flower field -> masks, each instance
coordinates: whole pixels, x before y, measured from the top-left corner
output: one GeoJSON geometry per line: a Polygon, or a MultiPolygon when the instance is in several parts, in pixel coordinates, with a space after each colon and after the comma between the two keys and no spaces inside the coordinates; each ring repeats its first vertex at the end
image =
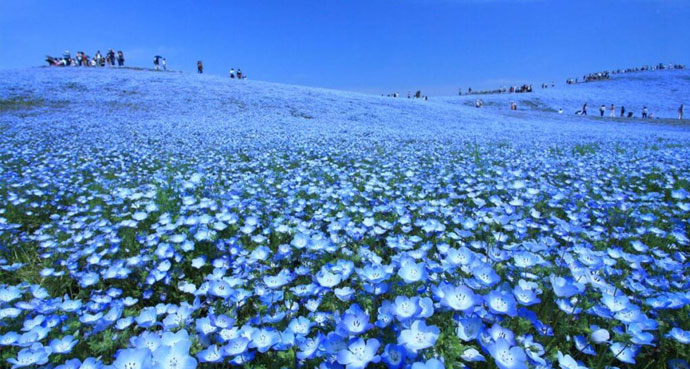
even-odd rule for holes
{"type": "MultiPolygon", "coordinates": [[[[475,109],[450,98],[425,102],[248,81],[229,81],[220,77],[139,71],[27,69],[0,73],[0,367],[113,368],[414,368],[687,368],[690,358],[690,126],[584,119],[539,111],[510,115],[507,110],[475,109]]],[[[690,74],[659,74],[661,81],[690,90],[690,74]]]]}

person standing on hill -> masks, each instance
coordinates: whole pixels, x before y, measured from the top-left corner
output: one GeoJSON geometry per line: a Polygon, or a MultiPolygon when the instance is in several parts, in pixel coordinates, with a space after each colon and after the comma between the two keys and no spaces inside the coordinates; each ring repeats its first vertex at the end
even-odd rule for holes
{"type": "Polygon", "coordinates": [[[197,63],[197,65],[198,73],[201,74],[203,73],[203,64],[201,60],[200,59],[197,63]]]}
{"type": "Polygon", "coordinates": [[[624,119],[625,115],[625,110],[624,106],[621,106],[620,113],[620,117],[623,117],[624,119]]]}
{"type": "Polygon", "coordinates": [[[605,105],[602,104],[600,107],[600,117],[603,117],[605,113],[605,105]]]}
{"type": "Polygon", "coordinates": [[[615,117],[615,108],[614,104],[611,104],[610,109],[610,117],[615,117]]]}
{"type": "Polygon", "coordinates": [[[582,110],[581,111],[581,115],[586,116],[587,114],[587,104],[586,102],[583,106],[582,110]]]}
{"type": "Polygon", "coordinates": [[[229,77],[232,79],[236,78],[235,77],[235,72],[234,68],[231,68],[229,72],[229,77]]]}
{"type": "Polygon", "coordinates": [[[159,67],[160,63],[160,61],[161,57],[157,55],[155,56],[154,57],[154,68],[156,71],[160,69],[159,67]]]}
{"type": "Polygon", "coordinates": [[[162,58],[161,63],[163,70],[167,70],[167,62],[165,58],[162,58]]]}
{"type": "Polygon", "coordinates": [[[678,119],[681,120],[683,119],[684,107],[684,106],[685,105],[681,104],[678,110],[678,119]]]}
{"type": "Polygon", "coordinates": [[[123,66],[125,61],[124,56],[122,51],[118,51],[117,54],[118,66],[122,67],[123,66]]]}
{"type": "Polygon", "coordinates": [[[642,113],[642,118],[647,118],[648,114],[646,105],[644,108],[643,106],[642,113]]]}

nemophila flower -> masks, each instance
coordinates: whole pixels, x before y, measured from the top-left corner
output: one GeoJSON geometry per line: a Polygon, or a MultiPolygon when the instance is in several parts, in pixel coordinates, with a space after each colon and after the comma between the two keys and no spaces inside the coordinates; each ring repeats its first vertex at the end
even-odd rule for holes
{"type": "Polygon", "coordinates": [[[72,349],[78,342],[72,335],[68,335],[58,339],[53,339],[50,343],[50,347],[53,353],[58,354],[62,354],[69,353],[72,349]]]}
{"type": "Polygon", "coordinates": [[[145,348],[138,348],[136,349],[128,349],[120,350],[116,355],[115,361],[113,363],[113,367],[117,369],[143,369],[152,367],[152,355],[151,351],[145,348]]]}
{"type": "Polygon", "coordinates": [[[78,359],[70,359],[72,360],[68,360],[63,364],[58,366],[54,369],[80,369],[80,368],[82,364],[80,360],[78,359]]]}
{"type": "Polygon", "coordinates": [[[424,282],[427,278],[427,274],[424,263],[414,263],[414,261],[410,259],[406,259],[402,263],[400,269],[398,270],[398,274],[403,280],[406,283],[424,282]]]}
{"type": "Polygon", "coordinates": [[[380,357],[388,369],[400,369],[405,365],[407,353],[403,345],[387,344],[384,349],[383,353],[380,357]]]}
{"type": "Polygon", "coordinates": [[[223,355],[216,345],[211,345],[204,350],[198,352],[196,356],[201,363],[219,363],[223,361],[223,355]]]}
{"type": "Polygon", "coordinates": [[[487,265],[481,265],[472,270],[473,275],[478,282],[484,286],[488,286],[489,287],[495,284],[500,281],[500,277],[491,266],[487,265]]]}
{"type": "Polygon", "coordinates": [[[615,313],[625,309],[630,305],[630,301],[628,297],[624,295],[620,294],[616,295],[608,294],[603,294],[601,300],[601,301],[611,312],[615,313]]]}
{"type": "Polygon", "coordinates": [[[468,342],[477,339],[480,333],[484,326],[480,318],[463,318],[458,321],[458,326],[456,332],[458,337],[464,341],[468,342]]]}
{"type": "Polygon", "coordinates": [[[411,369],[445,369],[444,363],[435,358],[431,358],[433,359],[430,359],[425,362],[417,362],[412,364],[411,369]]]}
{"type": "Polygon", "coordinates": [[[146,328],[153,326],[157,321],[157,313],[155,308],[151,307],[148,307],[141,310],[139,315],[134,319],[139,327],[146,328]]]}
{"type": "Polygon", "coordinates": [[[304,339],[299,345],[299,350],[296,355],[299,360],[308,360],[312,359],[319,354],[319,349],[325,337],[322,333],[318,333],[315,337],[304,339]]]}
{"type": "Polygon", "coordinates": [[[678,342],[682,344],[690,344],[690,331],[686,331],[681,329],[677,327],[673,327],[666,335],[666,337],[672,338],[678,342]]]}
{"type": "Polygon", "coordinates": [[[342,315],[337,327],[337,332],[344,336],[352,335],[353,336],[361,334],[374,327],[369,321],[369,315],[361,309],[361,307],[357,304],[353,304],[342,315]]]}
{"type": "Polygon", "coordinates": [[[639,346],[617,342],[615,342],[610,346],[610,350],[614,357],[616,359],[622,362],[630,364],[636,364],[635,359],[639,350],[639,346]]]}
{"type": "Polygon", "coordinates": [[[153,352],[161,345],[161,340],[159,334],[152,332],[146,331],[137,336],[129,338],[131,343],[135,348],[145,348],[153,352]]]}
{"type": "Polygon", "coordinates": [[[456,311],[460,311],[465,312],[470,310],[476,305],[481,304],[481,297],[476,295],[472,290],[465,286],[455,286],[446,283],[442,283],[437,290],[437,295],[441,300],[441,304],[456,311]]]}
{"type": "Polygon", "coordinates": [[[667,364],[669,369],[690,369],[690,365],[686,360],[682,359],[675,358],[675,359],[668,360],[667,364]]]}
{"type": "Polygon", "coordinates": [[[523,349],[516,346],[511,346],[509,342],[503,339],[499,339],[489,346],[489,351],[497,366],[501,369],[527,369],[527,358],[523,349]]]}
{"type": "Polygon", "coordinates": [[[229,283],[224,280],[220,279],[221,280],[211,280],[209,288],[209,293],[214,296],[218,297],[222,299],[227,299],[233,294],[233,290],[229,283]]]}
{"type": "Polygon", "coordinates": [[[4,334],[5,335],[0,335],[0,346],[9,346],[17,342],[20,336],[18,333],[11,331],[4,334]]]}
{"type": "Polygon", "coordinates": [[[464,361],[473,362],[486,361],[485,357],[477,350],[474,348],[470,348],[466,350],[462,353],[461,357],[464,361]]]}
{"type": "Polygon", "coordinates": [[[398,344],[403,345],[407,351],[417,354],[416,353],[420,350],[433,346],[438,338],[440,331],[438,327],[434,326],[427,326],[423,320],[416,320],[411,324],[410,328],[401,331],[398,337],[398,344]]]}
{"type": "Polygon", "coordinates": [[[16,358],[11,357],[6,360],[12,365],[12,369],[25,367],[35,365],[43,365],[47,363],[49,359],[51,352],[51,348],[42,346],[40,343],[34,343],[31,347],[20,350],[17,354],[16,358]]]}
{"type": "Polygon", "coordinates": [[[267,287],[275,289],[275,288],[279,288],[291,282],[294,277],[288,270],[284,269],[278,275],[274,276],[264,276],[263,280],[267,287]]]}
{"type": "Polygon", "coordinates": [[[352,288],[348,287],[343,287],[345,288],[335,288],[334,292],[337,298],[341,301],[345,302],[350,300],[354,294],[355,292],[352,288]]]}
{"type": "Polygon", "coordinates": [[[341,282],[342,278],[340,275],[332,273],[324,268],[322,268],[316,276],[317,281],[322,287],[329,288],[333,288],[341,282]]]}
{"type": "Polygon", "coordinates": [[[403,321],[414,318],[421,312],[420,299],[421,298],[417,297],[409,298],[405,296],[397,296],[391,307],[392,311],[395,315],[398,320],[403,321]]]}
{"type": "Polygon", "coordinates": [[[576,349],[581,352],[588,355],[593,355],[597,354],[593,347],[589,344],[585,336],[581,335],[576,335],[572,337],[575,344],[576,349]]]}
{"type": "Polygon", "coordinates": [[[338,352],[337,359],[338,363],[345,365],[347,369],[363,369],[367,367],[369,363],[378,363],[380,360],[380,356],[376,354],[381,343],[376,339],[370,339],[366,341],[362,338],[353,338],[350,342],[347,348],[338,352]]]}
{"type": "Polygon", "coordinates": [[[271,328],[261,328],[263,329],[258,329],[252,333],[251,337],[251,341],[249,345],[250,348],[256,348],[259,352],[263,353],[267,351],[281,340],[280,335],[277,331],[271,328]]]}
{"type": "Polygon", "coordinates": [[[551,275],[550,279],[553,290],[556,296],[564,298],[568,298],[580,293],[584,291],[584,287],[583,285],[572,280],[572,278],[566,277],[560,277],[555,275],[551,275]]]}
{"type": "Polygon", "coordinates": [[[524,289],[520,286],[515,286],[513,290],[513,295],[515,296],[516,300],[520,305],[529,306],[536,304],[541,302],[534,291],[530,289],[524,289]]]}
{"type": "Polygon", "coordinates": [[[517,316],[517,308],[516,301],[512,293],[502,290],[493,290],[483,299],[486,301],[490,311],[495,314],[502,314],[510,316],[517,316]]]}
{"type": "Polygon", "coordinates": [[[153,356],[154,368],[159,369],[195,369],[197,366],[197,360],[189,355],[189,349],[192,343],[188,340],[180,340],[171,345],[163,345],[157,348],[153,356]]]}
{"type": "Polygon", "coordinates": [[[569,355],[563,355],[559,350],[558,353],[558,362],[561,369],[587,369],[587,367],[579,364],[574,358],[573,358],[569,355]]]}
{"type": "Polygon", "coordinates": [[[250,341],[247,337],[239,336],[227,341],[225,347],[224,345],[221,349],[223,356],[233,356],[240,355],[246,352],[248,348],[250,341]]]}

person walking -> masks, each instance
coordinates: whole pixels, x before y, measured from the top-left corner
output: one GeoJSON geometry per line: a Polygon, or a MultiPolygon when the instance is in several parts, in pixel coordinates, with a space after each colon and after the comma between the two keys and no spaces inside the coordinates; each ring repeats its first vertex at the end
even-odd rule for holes
{"type": "Polygon", "coordinates": [[[586,102],[583,106],[582,110],[581,111],[581,115],[586,116],[587,114],[587,104],[586,102]]]}
{"type": "Polygon", "coordinates": [[[625,115],[625,110],[624,106],[621,106],[620,113],[620,117],[623,117],[624,119],[625,115]]]}
{"type": "Polygon", "coordinates": [[[157,55],[155,56],[154,57],[154,68],[156,71],[160,70],[159,64],[160,65],[161,56],[157,55]]]}
{"type": "Polygon", "coordinates": [[[605,105],[602,104],[599,109],[600,111],[600,117],[603,117],[605,113],[606,107],[605,109],[605,105]]]}
{"type": "Polygon", "coordinates": [[[240,68],[238,68],[237,73],[237,79],[239,79],[239,80],[243,79],[243,74],[240,68]]]}
{"type": "Polygon", "coordinates": [[[611,104],[610,109],[610,117],[615,117],[615,108],[614,104],[611,104]]]}
{"type": "Polygon", "coordinates": [[[234,68],[231,68],[229,72],[229,76],[231,79],[235,79],[235,72],[234,68]]]}
{"type": "Polygon", "coordinates": [[[684,106],[685,105],[681,104],[678,110],[678,119],[681,120],[683,119],[684,107],[684,106]]]}
{"type": "Polygon", "coordinates": [[[202,74],[203,72],[203,65],[201,60],[200,59],[197,63],[197,69],[199,74],[202,74]]]}
{"type": "Polygon", "coordinates": [[[161,63],[163,70],[166,70],[167,72],[167,62],[165,58],[162,58],[161,63]]]}
{"type": "Polygon", "coordinates": [[[648,113],[646,105],[644,108],[643,106],[642,113],[642,118],[646,118],[648,117],[648,113]]]}

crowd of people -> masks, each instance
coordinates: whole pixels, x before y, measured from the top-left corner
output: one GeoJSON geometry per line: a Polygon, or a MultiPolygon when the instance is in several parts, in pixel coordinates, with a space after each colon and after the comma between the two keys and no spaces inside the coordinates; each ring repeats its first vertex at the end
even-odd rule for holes
{"type": "Polygon", "coordinates": [[[645,65],[641,67],[629,68],[598,72],[585,74],[580,81],[579,77],[566,79],[566,84],[574,84],[584,82],[590,82],[610,79],[611,75],[627,73],[633,73],[645,71],[664,70],[669,69],[680,70],[685,69],[685,66],[680,64],[667,64],[659,63],[658,65],[652,66],[645,65]]]}
{"type": "MultiPolygon", "coordinates": [[[[604,117],[608,109],[609,117],[613,118],[618,116],[621,118],[634,118],[634,111],[626,111],[626,107],[622,106],[618,109],[619,113],[617,111],[615,104],[611,104],[608,108],[603,104],[598,109],[600,117],[604,117]]],[[[640,112],[641,119],[651,119],[655,118],[653,113],[645,106],[644,105],[640,112]]],[[[588,105],[586,102],[581,109],[575,112],[575,114],[584,116],[588,116],[588,105]]],[[[685,105],[681,104],[677,111],[679,120],[683,120],[684,110],[684,106],[685,105]]],[[[562,114],[562,109],[558,111],[562,114]]]]}
{"type": "Polygon", "coordinates": [[[51,66],[98,66],[103,67],[107,65],[112,66],[116,65],[121,67],[124,66],[125,60],[123,51],[117,51],[117,53],[112,48],[103,56],[99,49],[93,57],[88,56],[82,51],[78,51],[73,58],[70,51],[65,51],[62,57],[46,56],[46,62],[51,66]]]}
{"type": "MultiPolygon", "coordinates": [[[[466,95],[483,95],[490,94],[513,93],[528,93],[533,91],[532,85],[524,84],[520,86],[503,87],[493,90],[483,90],[477,91],[472,89],[471,87],[467,89],[466,95]]],[[[462,89],[458,89],[458,95],[463,95],[462,89]]]]}
{"type": "MultiPolygon", "coordinates": [[[[428,96],[424,95],[424,97],[421,93],[421,90],[417,90],[414,95],[409,90],[406,98],[410,99],[412,98],[425,100],[426,101],[428,100],[428,96]]],[[[398,92],[394,92],[389,94],[385,95],[387,97],[399,98],[400,97],[400,93],[398,92]]],[[[384,94],[380,95],[384,96],[384,94]]]]}

